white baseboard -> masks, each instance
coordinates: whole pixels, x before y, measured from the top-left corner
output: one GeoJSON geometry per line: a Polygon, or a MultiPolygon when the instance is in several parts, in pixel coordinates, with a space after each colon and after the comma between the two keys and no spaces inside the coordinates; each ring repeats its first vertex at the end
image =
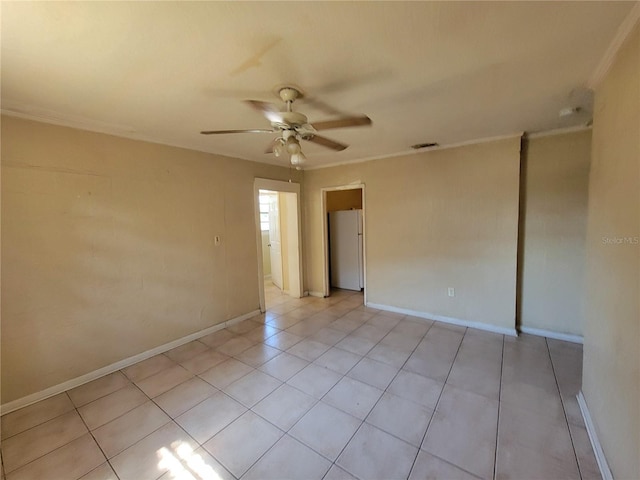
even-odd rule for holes
{"type": "Polygon", "coordinates": [[[609,467],[603,450],[598,438],[597,433],[582,391],[580,391],[577,396],[577,400],[583,417],[588,435],[591,442],[600,472],[603,480],[613,480],[613,476],[609,467]]]}
{"type": "Polygon", "coordinates": [[[420,318],[466,327],[478,329],[495,333],[517,337],[517,332],[515,328],[506,328],[480,322],[476,322],[422,312],[391,306],[367,302],[366,306],[377,309],[387,311],[409,315],[420,318]]]}
{"type": "Polygon", "coordinates": [[[309,296],[315,297],[324,298],[324,294],[322,292],[310,291],[308,292],[307,292],[309,296]]]}
{"type": "Polygon", "coordinates": [[[173,341],[109,365],[38,392],[26,396],[7,403],[0,406],[0,415],[4,415],[37,402],[79,386],[124,368],[156,355],[167,351],[240,322],[259,314],[259,309],[245,314],[215,325],[173,341]]]}
{"type": "Polygon", "coordinates": [[[539,336],[570,342],[579,344],[583,344],[583,336],[561,333],[548,330],[529,327],[524,326],[520,326],[519,331],[523,333],[539,336]]]}

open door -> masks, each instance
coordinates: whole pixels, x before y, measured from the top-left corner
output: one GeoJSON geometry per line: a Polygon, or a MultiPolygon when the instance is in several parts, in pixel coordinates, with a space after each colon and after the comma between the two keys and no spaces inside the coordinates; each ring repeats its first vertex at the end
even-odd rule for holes
{"type": "Polygon", "coordinates": [[[330,287],[359,291],[364,287],[363,282],[362,221],[362,210],[329,211],[330,279],[330,287]]]}
{"type": "Polygon", "coordinates": [[[282,255],[280,221],[279,206],[279,195],[276,193],[269,196],[269,244],[271,264],[271,282],[282,291],[283,287],[282,255]]]}

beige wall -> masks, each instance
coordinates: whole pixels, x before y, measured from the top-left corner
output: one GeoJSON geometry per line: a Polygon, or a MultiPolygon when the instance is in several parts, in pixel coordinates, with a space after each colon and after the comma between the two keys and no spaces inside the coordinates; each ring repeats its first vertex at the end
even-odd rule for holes
{"type": "Polygon", "coordinates": [[[288,180],[288,169],[67,128],[2,117],[2,404],[36,392],[259,308],[253,189],[254,177],[288,180]],[[222,236],[222,246],[214,246],[214,235],[222,236]]]}
{"type": "Polygon", "coordinates": [[[346,190],[327,191],[326,206],[327,212],[356,209],[362,209],[362,189],[350,189],[346,190]]]}
{"type": "Polygon", "coordinates": [[[366,294],[368,302],[493,325],[500,328],[515,329],[516,254],[517,249],[520,137],[510,139],[305,172],[305,249],[307,290],[314,292],[323,292],[323,271],[321,188],[360,183],[365,183],[366,294]],[[456,288],[456,297],[447,296],[447,287],[456,288]]]}
{"type": "Polygon", "coordinates": [[[635,30],[619,52],[611,69],[601,84],[596,88],[592,150],[593,154],[590,178],[587,239],[586,312],[583,371],[583,392],[610,467],[616,479],[640,479],[640,244],[640,99],[640,26],[636,25],[635,30]]]}
{"type": "Polygon", "coordinates": [[[522,288],[520,308],[520,326],[576,335],[583,335],[584,270],[589,169],[591,150],[591,130],[576,132],[540,137],[527,140],[523,149],[524,201],[523,230],[521,264],[522,288]]]}

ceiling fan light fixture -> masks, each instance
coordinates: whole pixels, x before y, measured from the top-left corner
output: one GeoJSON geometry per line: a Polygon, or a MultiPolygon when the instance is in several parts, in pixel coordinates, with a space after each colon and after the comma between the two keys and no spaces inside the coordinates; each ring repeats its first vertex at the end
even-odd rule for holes
{"type": "Polygon", "coordinates": [[[276,142],[273,148],[273,152],[276,157],[280,157],[284,155],[286,153],[286,149],[284,140],[280,138],[276,142]]]}
{"type": "Polygon", "coordinates": [[[296,136],[291,136],[287,138],[286,143],[286,148],[288,152],[292,155],[295,155],[300,153],[301,151],[301,147],[298,141],[295,137],[296,136]]]}
{"type": "Polygon", "coordinates": [[[291,163],[291,165],[298,167],[303,164],[306,160],[306,156],[300,151],[299,153],[293,154],[292,154],[290,159],[291,163]]]}

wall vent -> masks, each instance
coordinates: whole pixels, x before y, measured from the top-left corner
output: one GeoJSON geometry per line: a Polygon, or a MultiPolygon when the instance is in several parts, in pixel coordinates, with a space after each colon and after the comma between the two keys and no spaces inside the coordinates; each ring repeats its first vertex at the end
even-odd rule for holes
{"type": "Polygon", "coordinates": [[[424,143],[412,145],[411,148],[414,149],[420,149],[434,147],[439,146],[439,144],[434,142],[427,142],[429,143],[424,143]]]}

